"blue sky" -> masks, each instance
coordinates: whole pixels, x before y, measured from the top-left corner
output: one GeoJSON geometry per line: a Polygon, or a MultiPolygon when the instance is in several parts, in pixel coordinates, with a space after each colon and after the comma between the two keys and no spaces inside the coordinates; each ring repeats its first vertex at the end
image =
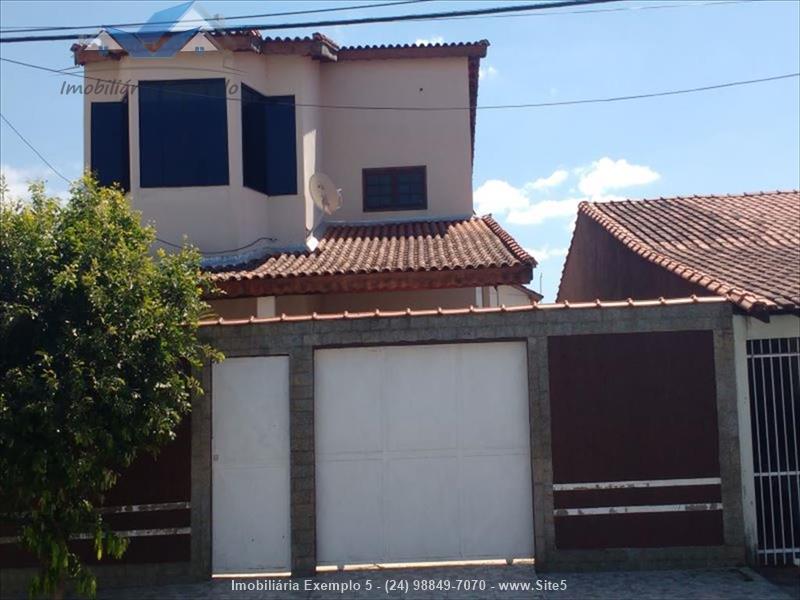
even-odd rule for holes
{"type": "MultiPolygon", "coordinates": [[[[473,184],[477,210],[492,213],[540,261],[532,287],[539,289],[540,276],[546,300],[554,299],[578,201],[800,188],[800,80],[793,79],[689,95],[607,104],[532,109],[479,111],[473,184]]],[[[411,23],[319,28],[340,44],[405,43],[423,39],[448,42],[488,39],[491,43],[480,81],[479,104],[489,105],[555,101],[653,92],[800,72],[800,2],[780,0],[560,15],[456,19],[411,23]]],[[[59,95],[62,77],[0,62],[0,111],[67,177],[77,177],[82,167],[82,118],[81,97],[59,95]]],[[[171,2],[4,2],[0,3],[2,26],[55,25],[146,20],[153,12],[176,4],[171,2]]],[[[33,177],[43,177],[56,193],[66,188],[4,123],[0,129],[0,164],[14,187],[33,177]]],[[[1,56],[60,69],[71,65],[70,42],[0,45],[1,56]]],[[[207,12],[231,15],[359,4],[353,0],[337,2],[201,2],[207,12]]],[[[336,17],[444,10],[512,3],[507,1],[435,2],[326,15],[336,17]]],[[[688,3],[634,0],[592,9],[624,8],[688,3]]],[[[304,35],[312,30],[275,31],[279,35],[304,35]]],[[[314,15],[280,20],[312,19],[314,15]]]]}

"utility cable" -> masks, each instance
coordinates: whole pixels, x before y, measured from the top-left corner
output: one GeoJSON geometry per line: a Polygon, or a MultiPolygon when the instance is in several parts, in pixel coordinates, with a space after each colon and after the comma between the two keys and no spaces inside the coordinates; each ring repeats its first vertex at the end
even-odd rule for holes
{"type": "MultiPolygon", "coordinates": [[[[48,161],[43,155],[1,112],[0,119],[8,125],[12,130],[36,155],[49,169],[68,184],[72,184],[71,180],[65,176],[48,161]]],[[[232,254],[251,247],[261,241],[277,241],[273,237],[260,237],[250,243],[240,247],[226,250],[208,251],[200,251],[201,255],[232,254]]],[[[156,237],[157,241],[174,248],[182,249],[184,246],[156,237]]]]}
{"type": "MultiPolygon", "coordinates": [[[[338,12],[372,8],[380,8],[400,5],[415,4],[434,1],[432,0],[403,0],[399,1],[325,8],[306,10],[231,16],[220,17],[220,21],[230,21],[251,18],[267,18],[271,17],[338,12]]],[[[51,31],[64,31],[78,29],[118,28],[148,25],[174,25],[174,21],[147,21],[138,22],[107,24],[92,24],[68,26],[34,26],[0,27],[0,33],[25,33],[51,31]]],[[[180,24],[197,22],[202,23],[215,20],[213,16],[206,19],[181,19],[180,24]]]]}
{"type": "Polygon", "coordinates": [[[30,149],[57,175],[62,179],[69,184],[73,183],[52,165],[23,135],[1,112],[0,117],[30,149]]]}
{"type": "MultiPolygon", "coordinates": [[[[246,30],[269,30],[323,27],[428,20],[464,16],[476,16],[530,11],[618,2],[622,0],[557,0],[553,2],[530,4],[508,5],[503,6],[457,11],[450,11],[430,13],[383,16],[376,16],[335,20],[326,20],[309,22],[269,23],[248,24],[236,26],[215,28],[214,32],[228,32],[246,30]]],[[[74,40],[80,33],[61,35],[2,37],[0,43],[11,43],[74,40]]],[[[97,32],[84,32],[85,37],[95,36],[97,32]]]]}
{"type": "MultiPolygon", "coordinates": [[[[290,105],[294,107],[339,110],[392,111],[428,112],[476,110],[495,110],[540,108],[575,105],[608,103],[695,93],[726,88],[750,85],[798,77],[800,72],[742,80],[738,80],[701,86],[646,93],[545,102],[489,105],[433,107],[410,106],[344,105],[336,105],[309,103],[295,103],[290,105]]],[[[140,85],[93,77],[76,73],[70,73],[59,70],[21,61],[0,57],[1,61],[48,72],[80,78],[116,86],[120,89],[135,90],[140,85]]],[[[163,88],[169,93],[208,98],[220,98],[213,95],[163,88]]],[[[242,101],[240,97],[228,96],[229,100],[242,101]]]]}

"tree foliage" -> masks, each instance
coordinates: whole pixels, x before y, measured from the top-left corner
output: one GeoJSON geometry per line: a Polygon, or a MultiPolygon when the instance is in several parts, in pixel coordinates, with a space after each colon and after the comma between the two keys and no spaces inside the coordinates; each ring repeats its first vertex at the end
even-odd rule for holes
{"type": "Polygon", "coordinates": [[[12,201],[4,189],[0,195],[0,521],[14,523],[24,546],[38,558],[43,568],[31,584],[31,594],[63,594],[64,584],[71,581],[82,595],[95,595],[95,576],[83,565],[70,540],[79,537],[92,539],[97,558],[122,556],[128,542],[109,530],[98,509],[122,471],[142,452],[153,452],[175,436],[173,431],[190,408],[190,398],[200,387],[190,370],[216,354],[197,340],[196,322],[208,305],[201,300],[209,285],[200,270],[199,253],[188,248],[174,254],[150,253],[155,231],[142,225],[120,190],[100,187],[89,176],[74,184],[67,204],[46,196],[42,185],[32,185],[29,202],[12,201]]]}

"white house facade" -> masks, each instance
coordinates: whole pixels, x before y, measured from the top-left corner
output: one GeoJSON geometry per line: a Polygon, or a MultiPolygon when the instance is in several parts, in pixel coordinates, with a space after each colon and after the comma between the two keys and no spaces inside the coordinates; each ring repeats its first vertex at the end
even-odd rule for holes
{"type": "MultiPolygon", "coordinates": [[[[420,45],[340,47],[320,33],[306,38],[262,38],[256,31],[199,32],[172,56],[137,56],[115,41],[114,32],[103,32],[94,43],[73,46],[76,61],[85,67],[84,162],[104,184],[120,183],[146,221],[155,224],[160,244],[170,249],[187,242],[199,248],[226,297],[213,303],[220,316],[239,317],[331,311],[528,304],[539,297],[525,287],[536,262],[495,223],[473,217],[472,175],[479,61],[487,52],[488,42],[420,45]],[[337,210],[325,211],[313,198],[314,176],[323,176],[341,191],[337,210]],[[362,241],[363,253],[353,257],[342,248],[362,241]],[[293,260],[299,254],[310,257],[314,267],[293,260]],[[366,281],[346,281],[365,274],[376,275],[366,281]],[[336,279],[312,284],[310,277],[336,279]]],[[[157,42],[167,44],[172,33],[157,42]]]]}

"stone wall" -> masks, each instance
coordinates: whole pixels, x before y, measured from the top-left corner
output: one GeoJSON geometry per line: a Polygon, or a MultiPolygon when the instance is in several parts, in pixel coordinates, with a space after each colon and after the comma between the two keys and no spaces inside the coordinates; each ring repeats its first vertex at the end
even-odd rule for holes
{"type": "MultiPolygon", "coordinates": [[[[744,554],[738,436],[734,374],[731,308],[726,302],[624,306],[626,307],[533,309],[407,316],[350,316],[217,325],[203,328],[202,337],[230,356],[290,355],[290,380],[292,571],[299,576],[313,574],[316,566],[316,517],[314,439],[314,350],[320,348],[513,340],[525,340],[528,345],[535,556],[538,569],[626,567],[692,566],[743,563],[744,554]],[[719,447],[724,543],[717,546],[559,550],[555,536],[548,349],[548,337],[593,334],[617,334],[700,330],[712,332],[719,447]]],[[[197,402],[192,423],[198,451],[193,464],[193,508],[199,512],[193,522],[193,543],[201,560],[196,566],[197,572],[210,574],[211,514],[198,508],[208,506],[208,502],[198,502],[198,495],[210,495],[211,468],[209,447],[211,431],[210,412],[211,395],[207,367],[205,378],[206,395],[197,402]]]]}
{"type": "MultiPolygon", "coordinates": [[[[519,340],[527,343],[535,558],[538,571],[602,568],[657,568],[740,564],[745,562],[738,424],[731,306],[723,301],[684,301],[624,303],[601,307],[522,307],[439,313],[433,311],[412,315],[354,315],[295,317],[257,322],[244,321],[202,326],[201,337],[231,357],[278,355],[290,356],[291,567],[294,575],[312,575],[316,567],[316,524],[314,408],[314,350],[322,348],[519,340]],[[605,334],[706,331],[712,340],[719,455],[719,490],[722,506],[722,541],[720,545],[624,548],[560,549],[557,544],[554,506],[549,341],[548,337],[605,334]]],[[[211,441],[212,365],[208,363],[199,375],[206,393],[194,401],[191,419],[191,563],[97,566],[101,586],[209,579],[212,570],[211,441]]],[[[4,589],[18,588],[31,571],[3,568],[0,579],[4,589]]],[[[677,369],[673,364],[666,363],[664,369],[677,369]]]]}

